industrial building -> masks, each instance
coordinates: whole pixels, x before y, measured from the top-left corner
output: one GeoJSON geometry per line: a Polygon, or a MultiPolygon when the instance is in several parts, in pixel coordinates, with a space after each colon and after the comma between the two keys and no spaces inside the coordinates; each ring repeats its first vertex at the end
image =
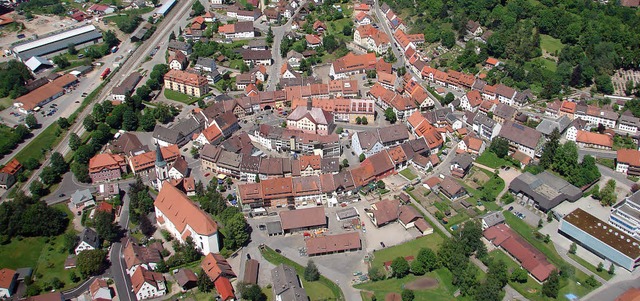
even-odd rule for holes
{"type": "Polygon", "coordinates": [[[509,190],[516,195],[517,199],[525,201],[529,205],[533,205],[545,212],[553,208],[562,202],[566,200],[574,202],[582,196],[582,191],[561,178],[546,171],[536,175],[526,172],[515,178],[509,185],[509,190]]]}
{"type": "Polygon", "coordinates": [[[617,228],[612,226],[606,222],[599,219],[583,210],[578,208],[566,216],[560,221],[559,232],[595,254],[620,266],[630,271],[634,270],[640,263],[640,243],[638,240],[617,228]]]}
{"type": "Polygon", "coordinates": [[[47,57],[51,57],[61,52],[66,52],[69,44],[75,45],[76,49],[80,49],[102,42],[102,33],[96,29],[95,25],[87,25],[44,37],[18,45],[12,47],[11,50],[15,57],[24,62],[35,56],[47,57]]]}

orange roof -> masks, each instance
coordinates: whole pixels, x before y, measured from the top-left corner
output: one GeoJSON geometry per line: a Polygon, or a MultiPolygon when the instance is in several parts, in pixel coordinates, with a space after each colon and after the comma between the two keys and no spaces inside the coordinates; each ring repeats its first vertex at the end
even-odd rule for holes
{"type": "Polygon", "coordinates": [[[356,55],[351,52],[350,51],[347,55],[334,61],[333,63],[333,67],[336,73],[342,73],[359,70],[369,70],[375,68],[376,60],[377,62],[375,53],[369,53],[361,55],[356,55]]]}
{"type": "Polygon", "coordinates": [[[220,277],[214,281],[214,283],[216,290],[220,296],[222,301],[223,300],[231,300],[235,299],[234,291],[232,286],[229,280],[225,277],[220,277]]]}
{"type": "Polygon", "coordinates": [[[577,106],[578,105],[574,102],[568,101],[563,101],[561,107],[560,106],[560,111],[567,113],[571,113],[571,114],[575,113],[577,106]]]}
{"type": "Polygon", "coordinates": [[[219,33],[233,33],[235,32],[235,28],[234,24],[225,24],[221,26],[220,25],[218,29],[219,33]]]}
{"type": "Polygon", "coordinates": [[[126,164],[123,156],[115,154],[104,153],[102,154],[98,154],[91,158],[89,162],[89,172],[92,173],[99,172],[106,169],[110,170],[117,169],[126,164]]]}
{"type": "Polygon", "coordinates": [[[96,278],[91,284],[89,290],[92,297],[102,288],[108,288],[108,284],[107,283],[104,279],[96,278]]]}
{"type": "Polygon", "coordinates": [[[476,107],[482,103],[482,98],[480,92],[476,90],[468,91],[466,95],[468,100],[471,107],[476,107]]]}
{"type": "Polygon", "coordinates": [[[225,258],[221,255],[217,253],[209,253],[204,258],[201,263],[201,267],[205,273],[212,281],[216,281],[220,276],[227,277],[236,277],[235,273],[233,272],[232,268],[225,258]]]}
{"type": "Polygon", "coordinates": [[[615,300],[616,301],[640,301],[640,288],[630,288],[622,294],[618,296],[615,300]]]}
{"type": "Polygon", "coordinates": [[[355,19],[359,22],[361,22],[365,17],[369,17],[368,16],[365,12],[361,11],[356,14],[355,19]]]}
{"type": "Polygon", "coordinates": [[[10,161],[1,169],[0,168],[0,173],[5,173],[13,175],[15,175],[21,168],[22,170],[22,166],[17,159],[16,160],[15,158],[10,161]]]}
{"type": "Polygon", "coordinates": [[[416,111],[407,119],[407,121],[414,129],[418,127],[422,122],[426,120],[426,119],[420,112],[416,111]]]}
{"type": "Polygon", "coordinates": [[[177,230],[181,233],[185,232],[186,226],[190,226],[196,233],[205,236],[209,236],[217,232],[217,225],[210,215],[203,211],[182,192],[170,184],[165,182],[162,187],[154,203],[157,210],[161,211],[166,218],[173,223],[177,230]]]}
{"type": "Polygon", "coordinates": [[[14,270],[4,268],[0,270],[0,288],[2,288],[9,289],[14,280],[15,272],[14,270]]]}
{"type": "Polygon", "coordinates": [[[107,202],[102,202],[97,206],[96,210],[99,212],[103,212],[112,213],[114,209],[112,204],[111,204],[107,202]]]}
{"type": "Polygon", "coordinates": [[[481,149],[483,142],[483,140],[477,138],[470,135],[468,136],[466,136],[463,140],[467,146],[467,148],[473,150],[477,152],[478,151],[481,149]]]}
{"type": "Polygon", "coordinates": [[[639,151],[635,149],[621,149],[617,151],[617,161],[623,163],[627,164],[631,166],[640,166],[640,151],[639,151]]]}
{"type": "Polygon", "coordinates": [[[361,3],[357,5],[353,8],[357,11],[368,11],[370,10],[370,6],[368,4],[364,3],[361,3]]]}
{"type": "Polygon", "coordinates": [[[164,76],[164,80],[167,80],[183,84],[188,86],[197,87],[204,86],[208,85],[208,81],[206,77],[196,74],[180,70],[170,69],[164,76]]]}
{"type": "Polygon", "coordinates": [[[141,267],[137,268],[133,275],[131,277],[131,281],[133,289],[136,294],[142,287],[144,283],[148,283],[156,287],[158,282],[163,282],[164,278],[161,273],[149,271],[145,268],[141,266],[141,267]]]}
{"type": "Polygon", "coordinates": [[[581,143],[603,146],[611,148],[613,145],[613,139],[610,135],[596,133],[588,131],[579,130],[576,137],[576,142],[581,143]]]}
{"type": "Polygon", "coordinates": [[[269,179],[261,181],[262,195],[264,199],[270,199],[277,198],[288,197],[293,195],[293,185],[292,178],[286,177],[288,178],[277,178],[269,179]]]}
{"type": "Polygon", "coordinates": [[[380,82],[394,87],[397,77],[395,74],[392,74],[384,72],[378,72],[377,74],[378,78],[378,82],[380,82]]]}
{"type": "Polygon", "coordinates": [[[498,60],[492,57],[490,57],[486,59],[485,63],[493,66],[496,66],[499,62],[498,60]]]}
{"type": "MultiPolygon", "coordinates": [[[[151,151],[138,155],[134,156],[129,159],[134,171],[145,170],[152,167],[156,159],[156,155],[155,151],[151,151]]],[[[180,155],[180,151],[177,145],[173,144],[166,147],[162,147],[161,151],[163,158],[167,161],[173,161],[180,155]]]]}
{"type": "Polygon", "coordinates": [[[211,142],[216,140],[222,137],[222,133],[218,126],[214,122],[214,124],[206,128],[202,131],[202,133],[207,140],[207,141],[211,142]]]}
{"type": "Polygon", "coordinates": [[[303,155],[299,157],[300,165],[301,170],[303,170],[310,166],[315,170],[317,170],[321,168],[321,159],[320,155],[303,155]]]}
{"type": "Polygon", "coordinates": [[[321,43],[321,41],[319,37],[315,35],[309,34],[308,33],[305,37],[307,43],[312,45],[316,45],[321,43]]]}

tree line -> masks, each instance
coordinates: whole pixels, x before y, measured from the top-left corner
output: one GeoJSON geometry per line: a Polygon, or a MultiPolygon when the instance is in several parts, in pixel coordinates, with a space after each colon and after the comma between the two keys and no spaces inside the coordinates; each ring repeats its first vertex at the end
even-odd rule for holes
{"type": "Polygon", "coordinates": [[[47,206],[46,202],[38,200],[40,198],[27,196],[20,190],[12,201],[6,201],[0,204],[0,243],[5,244],[11,241],[11,239],[18,237],[56,236],[62,234],[65,230],[68,224],[69,220],[65,213],[55,208],[47,206]]]}

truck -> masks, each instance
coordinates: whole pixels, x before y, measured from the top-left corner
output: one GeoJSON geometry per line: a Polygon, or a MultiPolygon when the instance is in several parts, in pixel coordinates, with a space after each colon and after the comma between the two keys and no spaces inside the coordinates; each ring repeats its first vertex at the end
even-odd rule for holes
{"type": "Polygon", "coordinates": [[[100,76],[101,79],[103,80],[109,75],[111,71],[110,68],[106,68],[102,73],[100,76]]]}

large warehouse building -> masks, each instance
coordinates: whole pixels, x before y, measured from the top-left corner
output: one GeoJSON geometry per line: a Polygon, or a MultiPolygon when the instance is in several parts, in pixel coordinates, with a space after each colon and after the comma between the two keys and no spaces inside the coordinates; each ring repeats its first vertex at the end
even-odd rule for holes
{"type": "Polygon", "coordinates": [[[79,49],[98,43],[102,41],[102,35],[100,31],[98,31],[94,25],[87,25],[62,32],[12,47],[12,54],[23,62],[35,56],[50,57],[62,52],[66,52],[69,44],[74,44],[78,50],[79,49]]]}
{"type": "Polygon", "coordinates": [[[541,210],[546,212],[566,200],[574,202],[582,196],[582,191],[561,178],[546,171],[536,175],[526,172],[515,178],[509,185],[509,190],[516,195],[518,199],[527,202],[528,205],[535,205],[541,210]]]}

